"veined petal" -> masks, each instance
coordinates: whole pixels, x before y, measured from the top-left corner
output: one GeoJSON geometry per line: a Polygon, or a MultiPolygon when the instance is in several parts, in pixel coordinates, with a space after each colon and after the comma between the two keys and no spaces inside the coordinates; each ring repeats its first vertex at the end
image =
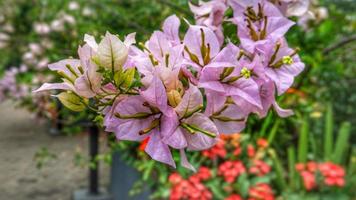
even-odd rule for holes
{"type": "Polygon", "coordinates": [[[166,91],[164,86],[162,82],[159,78],[155,77],[153,77],[152,81],[148,88],[145,90],[140,92],[141,96],[152,106],[159,108],[162,113],[165,114],[167,113],[167,108],[168,108],[166,91]]]}
{"type": "Polygon", "coordinates": [[[213,146],[217,141],[217,139],[219,135],[219,133],[214,123],[206,116],[200,113],[195,113],[193,116],[183,121],[185,122],[185,123],[196,126],[203,130],[208,131],[215,134],[217,138],[212,138],[202,133],[198,132],[194,134],[189,133],[185,130],[184,133],[188,143],[188,149],[193,150],[202,150],[207,149],[213,146]]]}
{"type": "Polygon", "coordinates": [[[55,89],[62,90],[67,90],[72,91],[74,90],[73,86],[67,83],[44,83],[41,87],[33,91],[34,92],[36,93],[39,92],[50,90],[57,90],[55,89]]]}
{"type": "Polygon", "coordinates": [[[126,46],[127,47],[129,48],[131,45],[136,43],[136,39],[135,38],[136,34],[135,32],[133,33],[128,34],[125,38],[124,43],[126,46]]]}
{"type": "Polygon", "coordinates": [[[111,34],[112,33],[107,32],[105,36],[101,42],[99,43],[98,50],[98,56],[100,64],[101,65],[106,68],[113,70],[119,70],[121,66],[122,67],[126,60],[128,55],[128,49],[124,43],[116,36],[111,34]]]}
{"type": "Polygon", "coordinates": [[[99,50],[98,49],[98,45],[94,37],[90,35],[86,34],[84,36],[84,41],[95,51],[99,50]]]}
{"type": "Polygon", "coordinates": [[[180,153],[181,163],[182,166],[193,171],[194,172],[196,172],[196,170],[192,164],[190,163],[189,162],[185,153],[185,150],[184,149],[180,149],[180,153]]]}
{"type": "Polygon", "coordinates": [[[80,60],[76,59],[65,59],[58,62],[54,63],[48,65],[48,68],[53,71],[59,71],[64,73],[69,77],[72,79],[75,79],[77,75],[78,77],[80,74],[78,67],[82,65],[81,64],[80,60]],[[72,72],[68,69],[67,65],[69,65],[73,70],[73,72],[72,72]],[[74,73],[76,74],[73,74],[74,73]]]}
{"type": "Polygon", "coordinates": [[[171,154],[170,150],[167,144],[166,144],[161,140],[160,133],[156,128],[151,134],[150,137],[149,141],[145,149],[146,153],[151,156],[151,158],[158,161],[169,165],[175,168],[176,166],[171,154]]]}
{"type": "Polygon", "coordinates": [[[164,21],[163,26],[162,28],[164,33],[168,38],[170,40],[174,41],[176,45],[180,43],[179,32],[180,22],[179,18],[175,15],[171,15],[164,21]]]}
{"type": "Polygon", "coordinates": [[[202,42],[202,34],[201,29],[204,33],[205,37],[205,46],[210,46],[210,53],[208,57],[213,58],[217,55],[220,50],[220,44],[214,32],[210,29],[206,27],[193,25],[191,26],[190,26],[185,36],[183,41],[184,45],[188,48],[190,52],[198,57],[200,65],[201,64],[203,64],[203,58],[201,50],[202,42]]]}
{"type": "Polygon", "coordinates": [[[77,79],[76,80],[74,86],[75,86],[76,92],[77,94],[83,97],[90,98],[94,97],[96,95],[92,89],[91,90],[90,85],[87,80],[85,76],[82,75],[82,76],[77,79]]]}
{"type": "Polygon", "coordinates": [[[185,115],[198,109],[198,108],[203,106],[203,99],[202,95],[200,91],[196,86],[192,85],[190,85],[190,87],[185,93],[183,97],[181,102],[179,104],[175,109],[175,110],[181,118],[185,116],[185,115]]]}

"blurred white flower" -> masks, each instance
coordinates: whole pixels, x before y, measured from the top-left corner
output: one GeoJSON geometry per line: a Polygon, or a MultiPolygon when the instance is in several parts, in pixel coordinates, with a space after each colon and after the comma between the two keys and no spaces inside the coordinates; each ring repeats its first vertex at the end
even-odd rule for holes
{"type": "Polygon", "coordinates": [[[7,42],[1,41],[0,42],[0,49],[6,48],[8,44],[7,42]]]}
{"type": "Polygon", "coordinates": [[[74,25],[76,22],[75,18],[73,16],[66,14],[65,14],[62,16],[62,20],[68,23],[69,24],[74,25]]]}
{"type": "Polygon", "coordinates": [[[283,0],[287,5],[286,15],[289,16],[295,16],[300,17],[304,15],[308,10],[310,4],[310,0],[283,0]]]}
{"type": "Polygon", "coordinates": [[[69,10],[78,10],[80,7],[81,6],[77,3],[79,2],[71,1],[68,6],[69,10]]]}
{"type": "Polygon", "coordinates": [[[49,26],[50,25],[48,25],[45,23],[34,23],[34,28],[35,32],[41,35],[45,35],[51,32],[51,30],[49,26]]]}
{"type": "Polygon", "coordinates": [[[41,40],[40,44],[42,44],[40,45],[46,49],[50,49],[53,48],[54,45],[52,41],[47,38],[43,38],[45,39],[41,40]]]}
{"type": "Polygon", "coordinates": [[[313,12],[311,11],[306,12],[303,16],[302,16],[298,19],[297,24],[303,28],[305,30],[307,30],[309,27],[309,22],[313,20],[315,20],[315,16],[313,12]]]}
{"type": "Polygon", "coordinates": [[[53,31],[59,31],[57,32],[62,31],[65,29],[64,25],[63,20],[59,20],[57,19],[52,21],[50,26],[53,31]]]}
{"type": "Polygon", "coordinates": [[[49,63],[49,62],[48,58],[44,58],[42,59],[41,59],[37,65],[37,69],[42,69],[46,68],[49,63]]]}
{"type": "Polygon", "coordinates": [[[8,23],[6,24],[1,28],[6,32],[10,33],[14,32],[14,28],[11,24],[8,23]]]}
{"type": "Polygon", "coordinates": [[[83,16],[91,16],[93,14],[93,10],[91,8],[87,7],[85,7],[82,12],[83,16]]]}
{"type": "Polygon", "coordinates": [[[9,70],[10,73],[14,75],[18,74],[19,72],[18,68],[16,67],[11,67],[9,70]]]}
{"type": "Polygon", "coordinates": [[[35,58],[34,54],[31,52],[26,52],[22,57],[22,59],[26,61],[31,60],[35,58]]]}
{"type": "Polygon", "coordinates": [[[325,19],[328,18],[328,11],[326,7],[320,7],[315,10],[315,15],[316,19],[320,21],[325,19]]]}
{"type": "Polygon", "coordinates": [[[7,41],[10,39],[10,36],[4,33],[1,33],[0,31],[0,41],[4,41],[2,42],[7,41]]]}
{"type": "Polygon", "coordinates": [[[22,73],[27,72],[28,68],[27,65],[23,64],[22,64],[19,69],[20,72],[22,73]]]}
{"type": "Polygon", "coordinates": [[[37,43],[30,43],[29,46],[30,52],[35,55],[41,55],[43,53],[43,49],[42,49],[41,45],[40,45],[37,43]]]}

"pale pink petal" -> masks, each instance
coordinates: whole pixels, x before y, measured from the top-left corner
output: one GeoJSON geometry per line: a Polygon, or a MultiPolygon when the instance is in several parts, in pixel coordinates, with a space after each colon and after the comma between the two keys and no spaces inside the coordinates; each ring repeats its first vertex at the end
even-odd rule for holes
{"type": "Polygon", "coordinates": [[[288,109],[283,109],[276,103],[278,102],[274,102],[273,105],[274,108],[277,113],[280,117],[288,117],[294,114],[294,112],[292,110],[288,109]]]}
{"type": "Polygon", "coordinates": [[[180,153],[181,165],[186,168],[192,170],[194,172],[196,172],[196,169],[194,167],[188,160],[184,149],[180,149],[180,153]]]}
{"type": "Polygon", "coordinates": [[[73,91],[74,87],[67,83],[44,83],[41,87],[33,91],[34,92],[36,93],[39,92],[50,90],[66,90],[73,91]]]}
{"type": "Polygon", "coordinates": [[[76,90],[76,93],[81,96],[83,97],[90,98],[94,97],[96,95],[92,90],[86,78],[82,75],[77,79],[76,80],[74,85],[76,90]]]}
{"type": "Polygon", "coordinates": [[[180,42],[179,33],[180,22],[179,18],[175,15],[171,15],[164,21],[163,26],[162,28],[164,33],[168,38],[169,40],[174,41],[177,46],[180,42]]]}
{"type": "Polygon", "coordinates": [[[210,58],[214,58],[218,53],[220,50],[220,44],[214,32],[210,29],[206,27],[200,26],[190,26],[184,38],[183,42],[190,52],[195,55],[199,58],[200,64],[203,64],[202,52],[201,51],[202,41],[202,37],[201,30],[203,30],[205,37],[205,45],[206,47],[209,43],[210,49],[210,58]]]}
{"type": "Polygon", "coordinates": [[[156,129],[150,134],[150,138],[145,149],[146,153],[151,156],[151,158],[158,161],[169,165],[175,168],[176,166],[171,154],[169,147],[165,144],[161,140],[159,131],[156,129]]]}
{"type": "Polygon", "coordinates": [[[76,75],[80,75],[80,71],[78,69],[79,66],[81,66],[81,64],[80,60],[76,59],[65,59],[58,62],[54,63],[48,65],[48,68],[53,71],[60,71],[64,73],[71,78],[75,79],[77,77],[65,66],[68,65],[72,67],[76,75]]]}
{"type": "Polygon", "coordinates": [[[154,77],[148,88],[145,90],[140,92],[141,96],[152,106],[159,108],[162,113],[165,114],[167,113],[167,108],[168,108],[166,91],[164,86],[162,82],[159,78],[155,77],[154,77]]]}
{"type": "Polygon", "coordinates": [[[185,123],[193,125],[198,127],[203,130],[208,131],[215,134],[217,138],[214,138],[207,136],[202,133],[198,132],[194,134],[189,133],[185,131],[185,136],[188,142],[188,149],[191,150],[202,150],[207,149],[211,147],[216,144],[219,133],[214,123],[206,116],[200,113],[195,113],[193,116],[183,121],[185,122],[185,123]]]}
{"type": "Polygon", "coordinates": [[[186,91],[181,101],[177,107],[175,109],[176,112],[178,113],[179,117],[184,117],[186,114],[191,112],[197,109],[198,108],[203,106],[203,97],[200,91],[196,86],[192,85],[190,85],[189,89],[186,91]]]}
{"type": "Polygon", "coordinates": [[[136,38],[135,40],[136,33],[132,33],[128,34],[125,38],[124,43],[127,47],[130,47],[131,45],[136,43],[136,38]]]}

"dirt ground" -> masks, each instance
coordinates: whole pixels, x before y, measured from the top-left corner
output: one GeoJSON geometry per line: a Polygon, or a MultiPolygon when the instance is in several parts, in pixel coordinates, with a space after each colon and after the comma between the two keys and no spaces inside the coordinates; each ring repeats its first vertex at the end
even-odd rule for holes
{"type": "MultiPolygon", "coordinates": [[[[6,102],[0,104],[0,200],[66,200],[70,199],[73,191],[77,189],[87,186],[87,168],[75,166],[74,161],[74,156],[76,151],[82,152],[83,155],[87,156],[87,138],[85,134],[73,136],[52,136],[48,134],[48,127],[44,124],[40,124],[31,118],[31,114],[23,110],[14,108],[13,104],[6,102]],[[36,169],[36,161],[33,156],[43,147],[48,149],[51,154],[55,154],[57,158],[53,159],[46,163],[42,169],[36,169]]],[[[108,181],[109,170],[108,166],[101,165],[101,185],[107,185],[108,181]]]]}

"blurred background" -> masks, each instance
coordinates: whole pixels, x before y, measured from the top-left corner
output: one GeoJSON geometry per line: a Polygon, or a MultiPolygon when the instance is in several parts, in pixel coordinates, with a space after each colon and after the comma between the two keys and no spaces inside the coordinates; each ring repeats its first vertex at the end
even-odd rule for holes
{"type": "MultiPolygon", "coordinates": [[[[88,168],[99,170],[100,186],[111,199],[193,199],[184,197],[184,193],[196,193],[202,196],[209,195],[214,199],[225,199],[236,194],[244,199],[262,191],[262,197],[257,199],[267,199],[268,195],[281,199],[355,199],[356,175],[356,86],[356,0],[312,0],[307,14],[292,19],[298,22],[287,35],[290,45],[301,48],[301,56],[307,67],[297,79],[293,88],[277,100],[284,106],[292,108],[296,114],[288,119],[280,119],[271,111],[263,121],[252,116],[244,133],[231,137],[226,137],[213,149],[199,153],[190,153],[191,162],[198,168],[204,166],[195,174],[180,168],[176,171],[149,159],[141,149],[144,144],[113,141],[112,134],[102,133],[99,139],[99,154],[93,159],[89,159],[88,130],[85,120],[90,113],[74,113],[64,108],[48,92],[35,95],[31,92],[45,82],[54,82],[59,78],[48,70],[46,64],[76,55],[77,47],[82,44],[85,32],[100,38],[107,30],[122,36],[135,31],[137,41],[143,42],[148,39],[153,31],[160,28],[165,17],[173,14],[192,22],[194,18],[186,0],[0,0],[0,183],[0,200],[72,199],[75,191],[88,186],[88,168]],[[233,175],[230,182],[225,171],[232,170],[231,174],[239,174],[236,162],[240,162],[251,175],[233,175]],[[315,165],[324,167],[327,172],[314,170],[315,165]],[[196,183],[192,180],[198,176],[205,176],[196,183]],[[127,172],[124,177],[121,172],[127,172]]],[[[224,26],[227,30],[233,32],[229,25],[224,26]]],[[[178,152],[174,152],[178,160],[178,152]]]]}

